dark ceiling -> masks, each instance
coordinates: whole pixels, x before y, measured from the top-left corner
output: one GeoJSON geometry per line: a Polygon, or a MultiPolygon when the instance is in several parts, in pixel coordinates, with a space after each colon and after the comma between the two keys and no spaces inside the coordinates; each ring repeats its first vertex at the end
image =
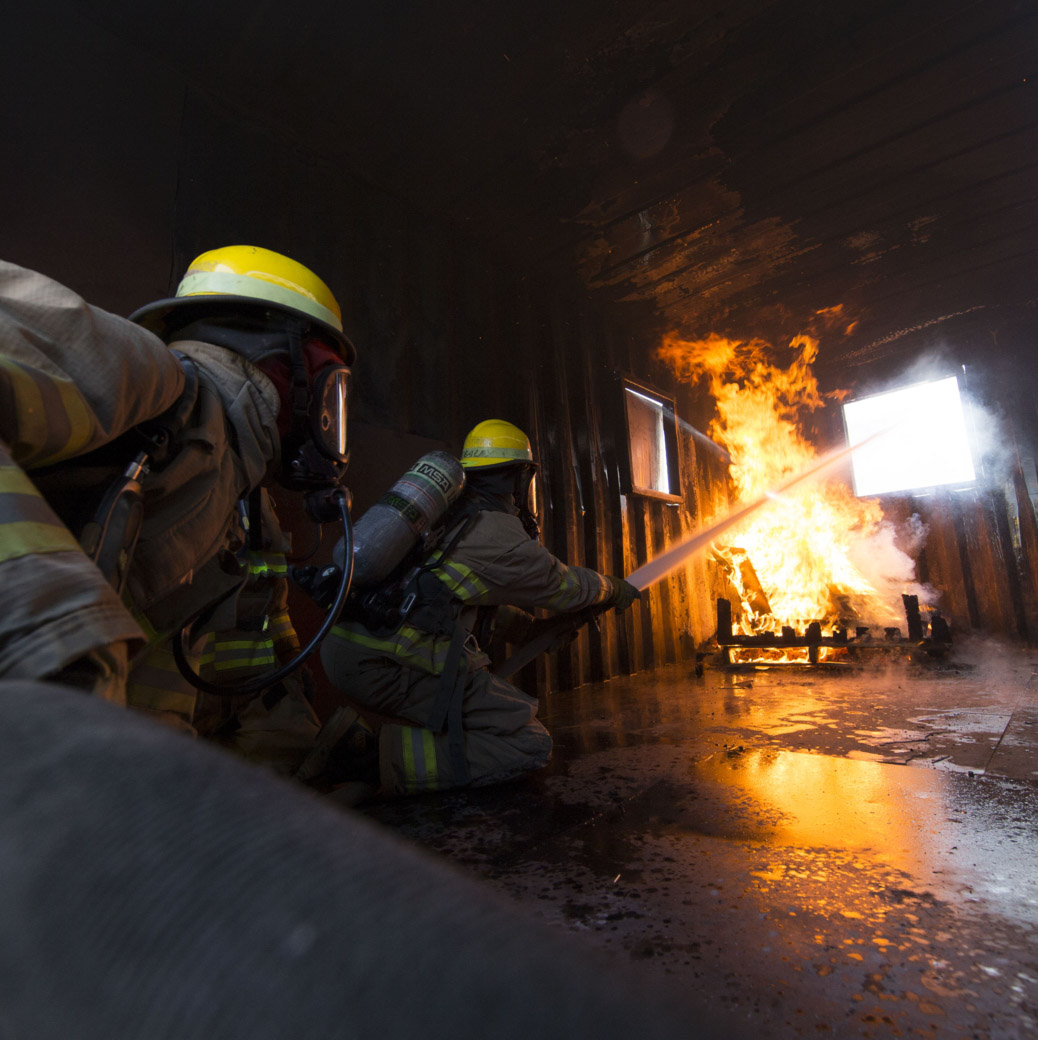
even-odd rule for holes
{"type": "Polygon", "coordinates": [[[110,0],[86,14],[192,76],[198,88],[291,134],[294,141],[433,213],[448,216],[542,270],[578,269],[586,285],[618,299],[652,300],[664,324],[688,334],[779,337],[804,329],[816,311],[841,305],[839,356],[852,365],[884,358],[911,329],[939,329],[951,319],[1030,309],[1038,293],[1038,3],[1001,0],[901,2],[775,0],[419,0],[359,4],[332,0],[143,4],[136,0],[110,0]]]}

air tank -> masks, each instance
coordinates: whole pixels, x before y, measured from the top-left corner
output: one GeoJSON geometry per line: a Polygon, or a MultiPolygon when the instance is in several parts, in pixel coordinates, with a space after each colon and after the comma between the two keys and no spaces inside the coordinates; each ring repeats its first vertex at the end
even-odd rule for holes
{"type": "MultiPolygon", "coordinates": [[[[431,529],[440,522],[465,486],[465,473],[457,459],[445,451],[434,451],[423,456],[372,506],[354,524],[354,563],[353,584],[359,588],[376,585],[386,579],[416,545],[426,538],[431,529]]],[[[342,541],[335,548],[334,561],[342,567],[342,541]]]]}

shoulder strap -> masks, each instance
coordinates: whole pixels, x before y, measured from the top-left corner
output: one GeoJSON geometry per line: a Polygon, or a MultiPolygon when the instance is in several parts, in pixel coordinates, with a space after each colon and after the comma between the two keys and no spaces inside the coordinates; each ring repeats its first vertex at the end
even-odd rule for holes
{"type": "Polygon", "coordinates": [[[450,536],[446,546],[441,547],[440,538],[428,549],[425,559],[418,571],[422,572],[434,569],[440,561],[447,558],[470,528],[480,512],[480,505],[472,499],[464,498],[450,509],[443,531],[450,536]],[[438,554],[437,560],[432,559],[438,554]]]}

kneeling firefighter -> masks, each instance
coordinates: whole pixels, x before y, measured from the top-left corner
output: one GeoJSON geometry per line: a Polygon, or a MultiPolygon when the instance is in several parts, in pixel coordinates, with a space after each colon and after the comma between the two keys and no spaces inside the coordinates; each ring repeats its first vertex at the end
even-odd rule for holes
{"type": "Polygon", "coordinates": [[[450,457],[423,460],[356,524],[354,589],[341,620],[322,645],[322,662],[329,677],[358,707],[399,721],[382,724],[376,735],[351,709],[340,709],[321,741],[329,752],[314,759],[329,784],[359,779],[380,784],[384,796],[500,782],[548,763],[551,736],[536,717],[537,700],[493,673],[485,650],[489,620],[509,642],[522,642],[532,619],[527,611],[573,612],[592,607],[626,609],[640,593],[623,579],[561,562],[539,543],[536,519],[530,506],[531,486],[537,467],[527,435],[509,422],[492,419],[478,424],[465,438],[458,474],[451,474],[450,457]],[[450,501],[440,536],[387,576],[368,540],[369,517],[378,511],[414,518],[414,495],[409,502],[405,486],[418,484],[450,501]]]}
{"type": "MultiPolygon", "coordinates": [[[[0,620],[0,676],[57,679],[148,711],[189,729],[194,725],[198,687],[248,703],[262,689],[272,711],[298,645],[284,611],[283,541],[264,488],[275,482],[305,492],[313,520],[348,520],[348,494],[341,485],[348,458],[345,436],[346,395],[355,349],[343,332],[339,307],[325,284],[310,269],[278,253],[247,245],[207,251],[192,262],[172,299],[155,301],[125,320],[86,303],[73,292],[40,274],[0,262],[0,501],[0,561],[8,607],[0,620]]],[[[303,705],[311,734],[318,728],[308,705],[303,705]]]]}

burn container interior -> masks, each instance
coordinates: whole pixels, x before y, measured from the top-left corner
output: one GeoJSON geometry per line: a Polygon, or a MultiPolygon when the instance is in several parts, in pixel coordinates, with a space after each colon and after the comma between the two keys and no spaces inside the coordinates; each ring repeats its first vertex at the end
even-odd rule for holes
{"type": "MultiPolygon", "coordinates": [[[[663,343],[736,342],[783,374],[816,342],[810,372],[821,406],[798,413],[798,433],[819,455],[845,442],[840,404],[934,372],[958,374],[991,430],[972,485],[883,496],[887,520],[926,534],[908,545],[916,584],[930,587],[953,638],[984,637],[1025,656],[1038,640],[1038,408],[1035,397],[1038,284],[1038,6],[1028,0],[847,3],[815,0],[402,0],[398,3],[37,0],[8,6],[0,35],[0,256],[53,277],[117,314],[170,294],[191,257],[222,244],[258,244],[302,260],[333,288],[358,351],[350,410],[350,486],[357,516],[425,451],[458,451],[466,431],[484,418],[507,418],[529,432],[541,464],[538,489],[544,543],[564,561],[626,575],[731,509],[737,498],[709,378],[685,373],[660,353],[663,343]],[[651,450],[631,453],[632,428],[660,433],[651,450]]],[[[998,657],[999,674],[901,687],[869,674],[830,688],[782,674],[750,677],[707,661],[741,556],[701,553],[647,589],[641,602],[521,672],[519,684],[540,694],[557,753],[546,780],[372,813],[380,822],[466,866],[540,916],[673,976],[753,1035],[1033,1035],[1035,1018],[1034,676],[998,657]]],[[[343,898],[338,879],[373,839],[352,816],[330,846],[333,814],[277,808],[290,794],[268,777],[251,786],[184,748],[78,701],[43,703],[19,691],[3,701],[11,734],[52,733],[84,773],[34,772],[6,754],[4,793],[24,847],[44,841],[33,816],[47,791],[90,809],[94,783],[123,808],[103,816],[104,827],[136,826],[137,788],[95,766],[105,760],[151,778],[139,791],[178,822],[197,811],[213,837],[232,810],[248,831],[243,878],[278,841],[294,878],[316,863],[317,893],[343,898]],[[178,754],[196,785],[177,803],[178,754]]],[[[319,929],[324,971],[278,975],[301,1007],[328,1011],[317,1032],[334,1030],[339,960],[358,975],[339,995],[360,1018],[403,1037],[431,1004],[466,984],[428,977],[403,1005],[391,986],[371,988],[366,963],[319,929]]],[[[77,962],[21,959],[10,990],[46,994],[27,1017],[38,1035],[92,1035],[70,995],[77,962]]],[[[87,906],[102,914],[116,883],[88,856],[70,889],[56,875],[41,906],[61,957],[76,949],[61,930],[87,906]]],[[[486,1032],[476,1002],[456,1035],[579,1035],[588,969],[564,1019],[530,1024],[498,1004],[498,1032],[486,1032]]],[[[160,966],[206,1009],[229,1007],[218,974],[167,956],[160,966]]],[[[567,976],[568,949],[517,958],[541,995],[567,976]]],[[[246,891],[204,909],[200,934],[231,910],[238,954],[254,923],[246,891]]],[[[123,1003],[130,1035],[162,1035],[177,1022],[144,1000],[123,1003]]],[[[480,901],[446,941],[494,959],[480,901]]],[[[191,879],[218,868],[169,826],[157,830],[191,879]]],[[[254,1034],[303,1018],[262,1014],[271,988],[245,970],[254,1034]]],[[[364,914],[373,958],[395,945],[355,889],[342,935],[364,914]]],[[[435,921],[392,924],[458,966],[435,921]]],[[[387,913],[422,870],[406,854],[384,884],[387,913]]],[[[606,1002],[587,1028],[631,1036],[631,1002],[615,1020],[606,1002]]],[[[934,436],[923,420],[903,434],[904,452],[934,436]]],[[[319,615],[302,597],[292,605],[304,631],[319,615]]],[[[448,878],[444,905],[467,899],[448,878]]],[[[62,869],[81,855],[56,844],[62,869]]],[[[141,920],[160,904],[145,892],[141,920]]],[[[148,859],[133,827],[129,847],[148,859]]]]}
{"type": "MultiPolygon", "coordinates": [[[[690,431],[707,431],[715,405],[703,385],[679,378],[656,354],[664,334],[769,342],[781,362],[794,335],[814,331],[820,342],[815,368],[821,390],[865,393],[895,381],[924,355],[967,368],[973,389],[996,414],[1013,463],[970,492],[889,501],[893,513],[920,516],[930,532],[917,557],[919,579],[938,588],[952,626],[1031,642],[1037,635],[1033,364],[1035,256],[1033,5],[1018,3],[817,4],[812,2],[600,4],[411,4],[366,8],[314,4],[299,12],[267,3],[81,4],[49,0],[12,11],[2,47],[7,157],[0,173],[4,256],[67,282],[90,300],[122,314],[169,291],[190,258],[215,243],[253,242],[302,258],[333,286],[360,352],[353,388],[351,485],[359,512],[430,446],[457,450],[466,430],[486,416],[504,416],[530,431],[543,466],[540,490],[546,543],[567,561],[625,574],[726,508],[730,492],[724,458],[690,431]],[[678,416],[671,496],[630,491],[626,425],[616,389],[623,377],[661,393],[678,416]]],[[[543,663],[524,681],[562,689],[687,658],[714,631],[718,567],[698,558],[649,590],[644,604],[543,663]]],[[[823,450],[842,438],[837,403],[805,417],[805,435],[823,450]]]]}

